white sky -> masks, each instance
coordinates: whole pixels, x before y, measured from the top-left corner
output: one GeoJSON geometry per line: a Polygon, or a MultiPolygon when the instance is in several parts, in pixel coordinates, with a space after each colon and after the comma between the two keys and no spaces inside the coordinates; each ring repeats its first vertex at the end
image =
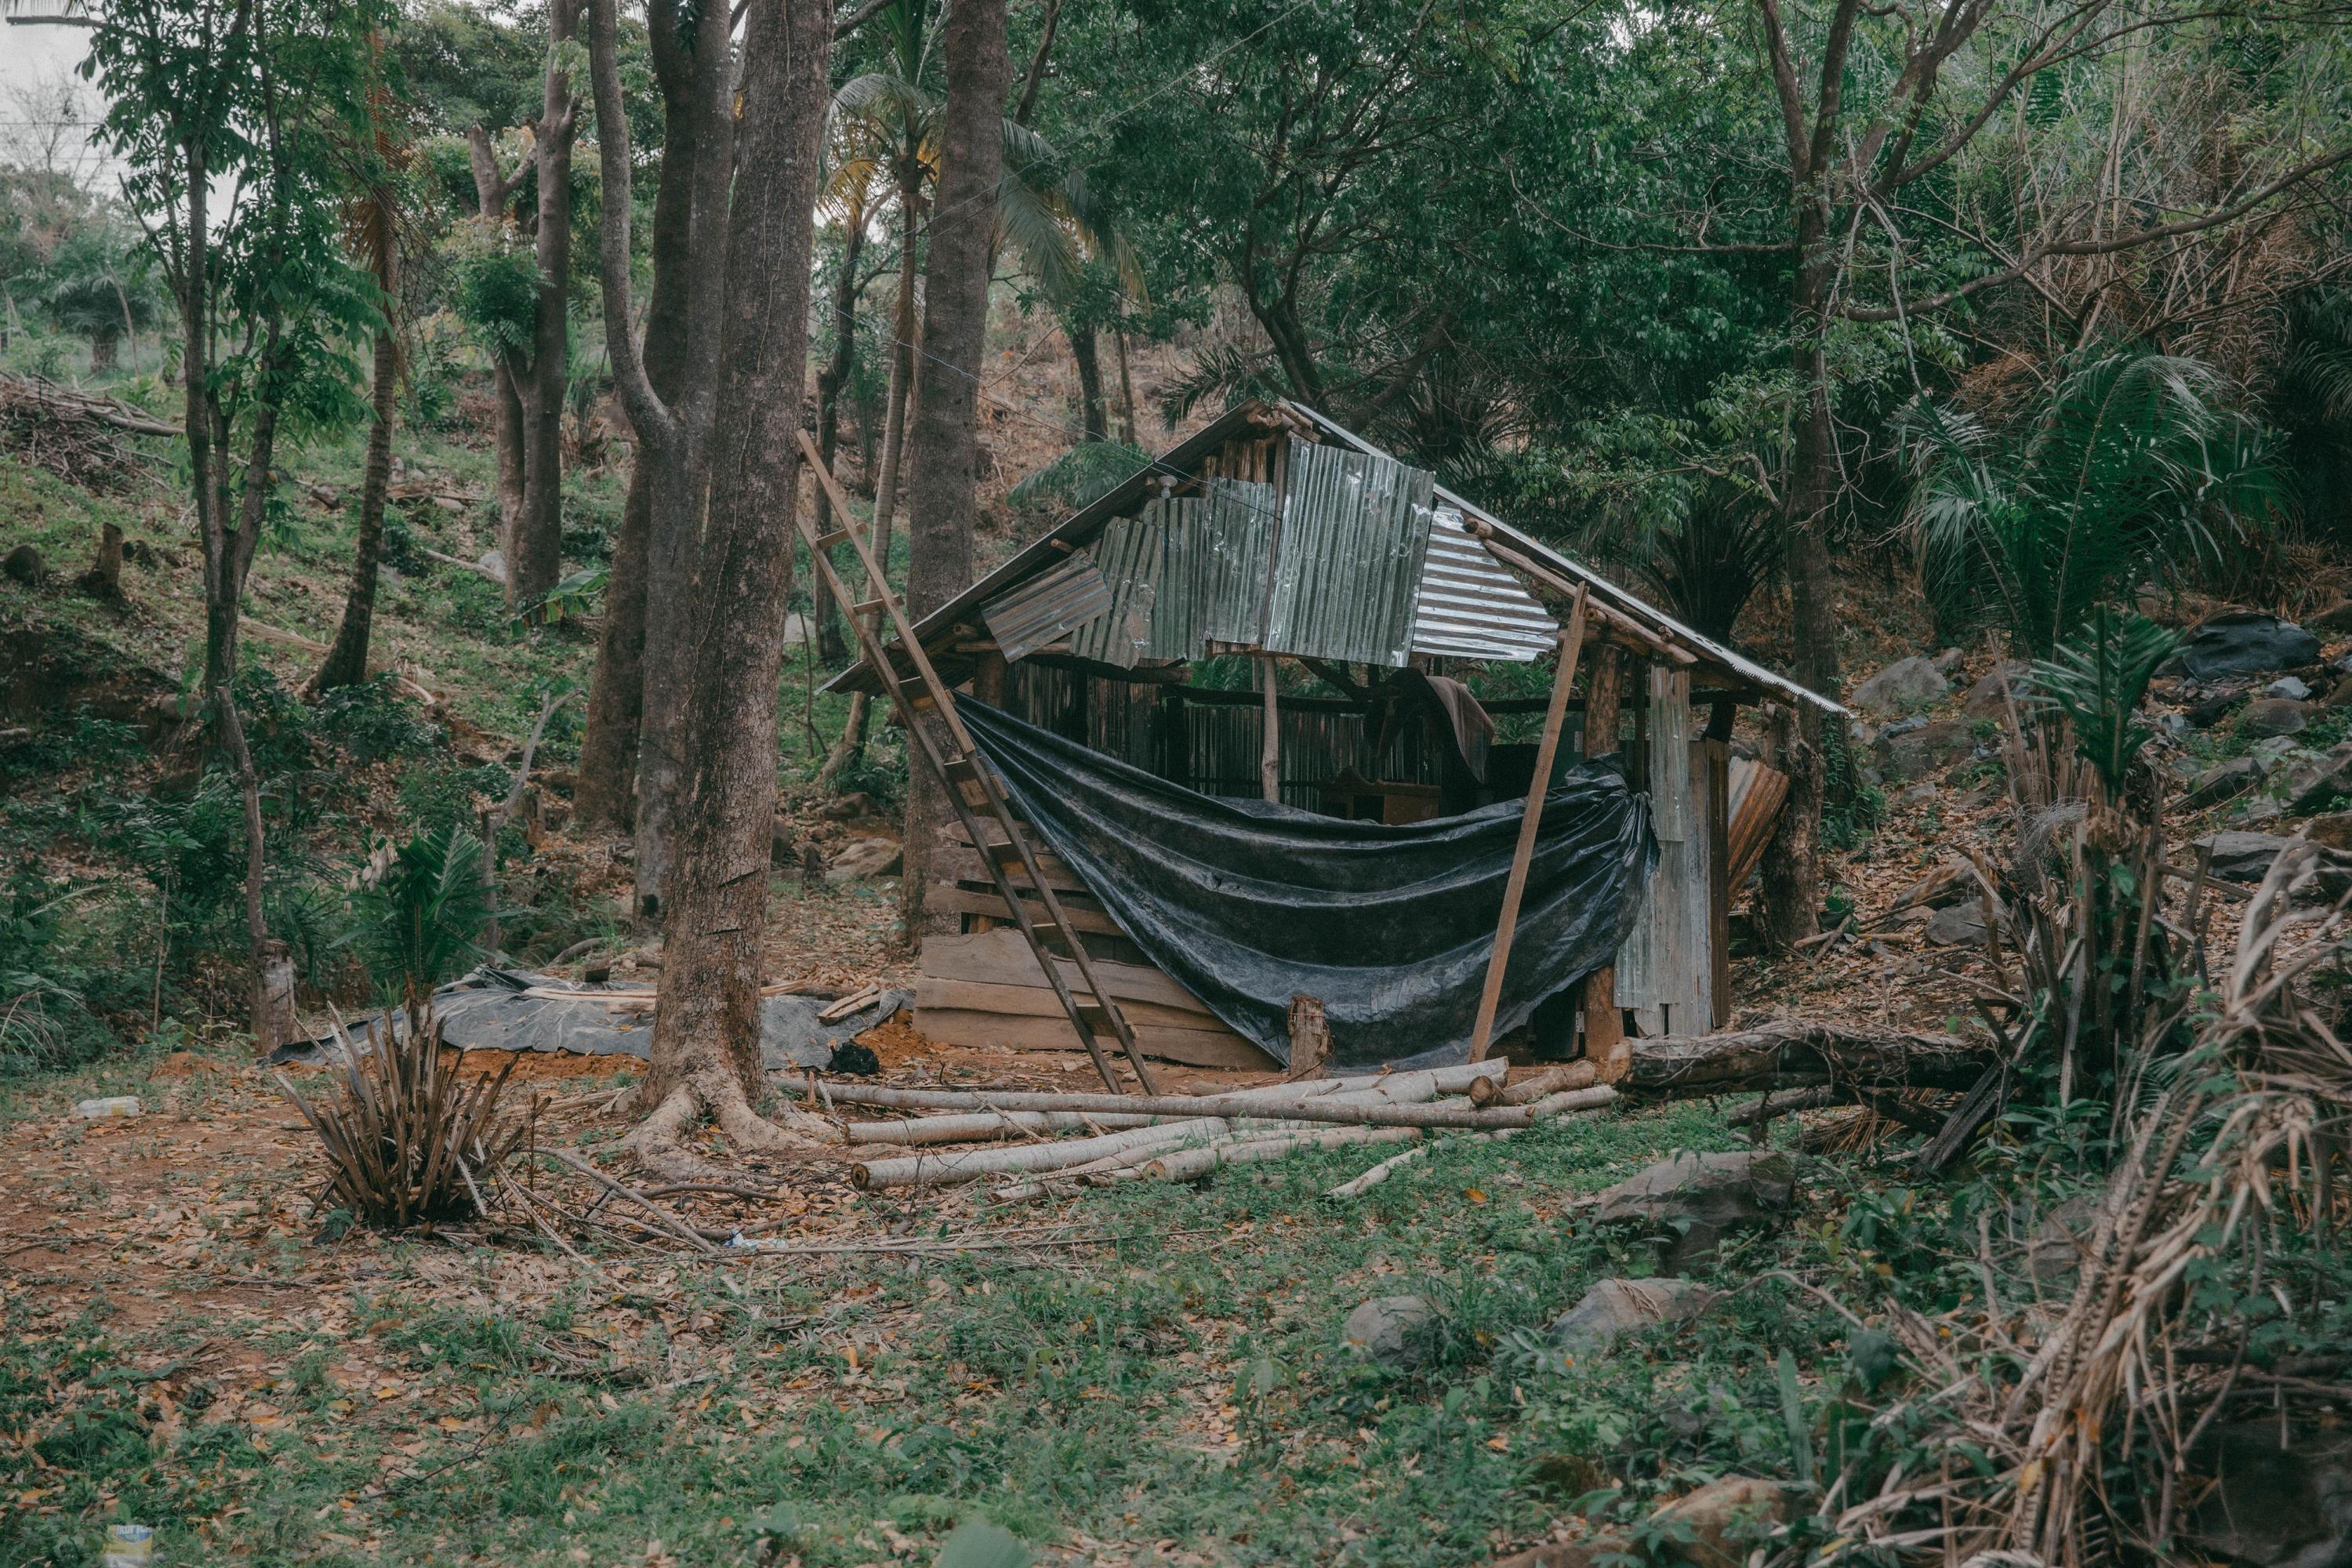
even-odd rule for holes
{"type": "MultiPolygon", "coordinates": [[[[68,83],[76,101],[67,118],[79,121],[96,121],[103,108],[95,86],[81,79],[77,72],[89,44],[89,29],[76,26],[0,24],[0,156],[14,162],[39,162],[52,137],[48,127],[28,121],[53,119],[57,84],[68,83]]],[[[86,123],[60,127],[60,162],[111,191],[110,160],[90,145],[86,123]]]]}

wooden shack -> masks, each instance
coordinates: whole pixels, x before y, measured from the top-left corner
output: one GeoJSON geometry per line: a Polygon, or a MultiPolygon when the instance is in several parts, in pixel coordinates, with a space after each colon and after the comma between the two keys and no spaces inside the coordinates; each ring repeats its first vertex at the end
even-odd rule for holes
{"type": "MultiPolygon", "coordinates": [[[[1570,702],[1563,756],[1619,754],[1633,786],[1647,793],[1659,856],[1634,930],[1615,962],[1562,1005],[1540,1008],[1522,1046],[1542,1057],[1578,1055],[1588,1029],[1701,1033],[1727,1021],[1729,904],[1768,841],[1787,781],[1729,750],[1736,708],[1769,698],[1843,710],[1705,637],[1298,403],[1255,401],[1234,407],[1034,542],[916,628],[943,678],[1012,715],[1190,789],[1391,824],[1422,821],[1527,795],[1535,766],[1534,725],[1549,703],[1537,679],[1517,697],[1473,696],[1479,670],[1543,661],[1559,647],[1563,608],[1580,585],[1586,592],[1587,689],[1570,702]]],[[[923,940],[915,1026],[946,1044],[1078,1049],[1077,1037],[973,847],[961,843],[931,859],[926,904],[961,927],[923,940]]],[[[1265,1057],[1150,961],[1076,874],[1048,853],[1039,865],[1147,1054],[1206,1066],[1265,1066],[1265,1057]]],[[[835,679],[835,689],[878,689],[862,663],[835,679]]]]}

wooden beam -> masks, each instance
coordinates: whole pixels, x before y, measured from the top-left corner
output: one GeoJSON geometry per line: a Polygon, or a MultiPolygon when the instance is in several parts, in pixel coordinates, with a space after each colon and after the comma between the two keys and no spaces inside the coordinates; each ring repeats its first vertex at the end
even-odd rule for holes
{"type": "Polygon", "coordinates": [[[1280,804],[1279,755],[1278,660],[1275,655],[1263,655],[1259,666],[1262,687],[1262,735],[1260,773],[1263,798],[1269,803],[1280,804]]]}
{"type": "Polygon", "coordinates": [[[1559,640],[1559,661],[1524,810],[1521,826],[1506,885],[1500,916],[1471,1040],[1470,1060],[1486,1060],[1528,870],[1564,722],[1570,689],[1575,675],[1585,634],[1588,591],[1581,585],[1577,589],[1570,623],[1559,640]]]}
{"type": "MultiPolygon", "coordinates": [[[[1584,1055],[1595,1063],[1597,1078],[1609,1082],[1620,1081],[1631,1068],[1622,1013],[1615,1001],[1613,963],[1601,967],[1587,977],[1584,988],[1584,1055]]],[[[1619,649],[1605,647],[1599,650],[1590,680],[1582,742],[1587,760],[1616,750],[1624,658],[1619,649]]]]}

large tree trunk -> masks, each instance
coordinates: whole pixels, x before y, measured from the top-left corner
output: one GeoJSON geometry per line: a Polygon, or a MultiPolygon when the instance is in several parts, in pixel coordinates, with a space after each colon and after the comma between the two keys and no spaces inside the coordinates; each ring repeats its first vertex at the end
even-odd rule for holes
{"type": "Polygon", "coordinates": [[[830,0],[786,0],[751,9],[745,47],[739,138],[743,176],[734,184],[725,288],[729,329],[711,453],[709,523],[703,544],[703,622],[728,634],[696,639],[683,730],[688,761],[673,814],[674,863],[666,885],[665,970],[643,1102],[652,1109],[635,1141],[639,1159],[656,1170],[690,1171],[703,1164],[677,1145],[677,1132],[699,1112],[709,1111],[740,1149],[775,1149],[788,1140],[754,1110],[761,1093],[759,1010],[771,834],[777,788],[776,705],[799,489],[795,446],[804,391],[812,231],[832,19],[830,0]]]}
{"type": "Polygon", "coordinates": [[[507,604],[520,610],[545,597],[560,578],[562,542],[562,422],[569,380],[568,305],[572,232],[571,174],[576,115],[562,54],[576,39],[578,0],[552,0],[548,8],[549,57],[543,111],[535,139],[538,295],[530,363],[519,385],[523,415],[523,478],[520,508],[506,545],[507,604]]]}
{"type": "Polygon", "coordinates": [[[1082,427],[1086,440],[1101,441],[1107,439],[1108,432],[1096,331],[1092,328],[1075,325],[1065,320],[1063,326],[1071,349],[1079,381],[1082,427]]]}
{"type": "MultiPolygon", "coordinates": [[[[523,503],[523,418],[515,363],[509,353],[493,351],[494,412],[493,426],[497,466],[498,539],[501,552],[507,551],[523,503]]],[[[476,123],[466,132],[469,160],[478,202],[478,220],[487,231],[504,225],[507,206],[521,177],[521,170],[501,175],[487,128],[476,123]]]]}
{"type": "MultiPolygon", "coordinates": [[[[1795,679],[1832,699],[1838,692],[1837,625],[1827,537],[1835,489],[1837,459],[1823,334],[1836,259],[1827,247],[1827,212],[1813,199],[1800,201],[1797,232],[1801,259],[1791,306],[1798,338],[1791,355],[1801,397],[1783,496],[1783,562],[1790,585],[1795,679]]],[[[1792,730],[1779,765],[1790,778],[1790,791],[1766,861],[1760,925],[1767,945],[1780,952],[1817,931],[1821,890],[1820,837],[1826,743],[1823,714],[1810,704],[1798,703],[1791,715],[1792,730]]]]}
{"type": "MultiPolygon", "coordinates": [[[[912,176],[902,183],[898,193],[902,226],[902,252],[894,321],[891,370],[886,392],[885,427],[869,549],[887,575],[916,368],[918,258],[922,208],[919,163],[911,151],[901,164],[912,176]]],[[[819,792],[834,793],[850,770],[862,761],[872,706],[866,693],[854,693],[843,731],[817,775],[819,792]]]]}
{"type": "MultiPolygon", "coordinates": [[[[645,685],[655,458],[646,432],[636,430],[631,479],[614,552],[582,746],[574,807],[583,826],[625,829],[635,821],[645,685]]],[[[675,407],[684,377],[690,301],[689,247],[699,118],[688,81],[674,91],[672,72],[665,72],[663,158],[651,232],[652,279],[641,354],[646,377],[662,401],[675,407]]]]}
{"type": "MultiPolygon", "coordinates": [[[[320,691],[365,681],[381,554],[396,407],[397,358],[395,340],[388,323],[375,334],[372,387],[373,417],[364,463],[352,575],[338,632],[312,683],[320,691]]],[[[387,285],[385,310],[391,309],[387,285]]]]}
{"type": "MultiPolygon", "coordinates": [[[[946,73],[937,202],[929,238],[922,346],[925,364],[908,442],[914,464],[909,490],[909,605],[918,618],[943,605],[971,582],[976,504],[977,400],[992,264],[996,192],[1003,174],[1003,109],[1010,73],[1006,47],[1006,0],[966,0],[950,9],[943,34],[946,73]]],[[[920,919],[927,870],[946,805],[939,782],[917,766],[910,776],[902,886],[911,934],[920,919]]]]}

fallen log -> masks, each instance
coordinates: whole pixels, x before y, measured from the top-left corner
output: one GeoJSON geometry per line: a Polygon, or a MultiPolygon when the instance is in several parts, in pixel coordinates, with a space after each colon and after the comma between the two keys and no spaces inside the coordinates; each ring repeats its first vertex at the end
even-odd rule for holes
{"type": "Polygon", "coordinates": [[[1410,1142],[1421,1139],[1424,1134],[1417,1128],[1366,1126],[1302,1130],[1269,1136],[1226,1139],[1198,1147],[1171,1151],[1144,1163],[1139,1170],[1143,1180],[1184,1180],[1208,1173],[1223,1166],[1277,1159],[1301,1151],[1360,1144],[1410,1142]]]}
{"type": "Polygon", "coordinates": [[[1102,1130],[1118,1130],[1165,1124],[1174,1118],[1112,1113],[1092,1114],[1065,1111],[1032,1112],[984,1112],[845,1123],[844,1130],[848,1142],[916,1147],[944,1143],[989,1141],[1019,1134],[1102,1130]]]}
{"type": "Polygon", "coordinates": [[[1765,1025],[1754,1029],[1706,1036],[1653,1037],[1633,1041],[1631,1071],[1622,1088],[1640,1098],[1675,1098],[1787,1087],[1790,1079],[1878,1088],[1966,1089],[1976,1082],[1995,1058],[1991,1044],[1947,1034],[1863,1030],[1831,1022],[1790,1020],[1765,1025]]]}

